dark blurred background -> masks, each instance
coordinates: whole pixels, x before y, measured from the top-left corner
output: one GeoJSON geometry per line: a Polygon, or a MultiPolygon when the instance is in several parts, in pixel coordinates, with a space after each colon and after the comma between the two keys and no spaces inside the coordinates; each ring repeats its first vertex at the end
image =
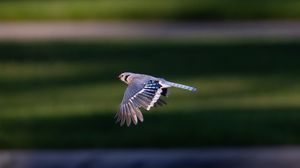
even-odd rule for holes
{"type": "Polygon", "coordinates": [[[41,0],[11,0],[0,1],[0,149],[65,149],[130,148],[237,147],[249,147],[295,145],[300,145],[299,122],[300,97],[299,36],[300,1],[292,0],[281,1],[277,0],[255,1],[228,0],[224,1],[208,0],[158,0],[151,1],[129,0],[41,0]],[[114,116],[117,111],[126,86],[116,79],[122,71],[129,71],[149,74],[197,87],[199,91],[195,94],[172,88],[168,106],[144,113],[145,119],[144,123],[128,128],[114,124],[114,116]],[[118,35],[113,34],[97,36],[78,32],[72,28],[80,24],[99,23],[103,26],[118,22],[112,29],[118,28],[118,35]],[[49,35],[31,32],[32,36],[28,36],[29,27],[37,26],[39,31],[55,24],[49,35]],[[152,23],[155,30],[160,30],[160,25],[165,25],[163,33],[153,33],[156,38],[151,38],[151,30],[137,25],[152,23]],[[122,32],[122,24],[137,26],[137,30],[131,35],[126,36],[126,32],[122,32]],[[182,34],[178,35],[175,28],[177,24],[184,25],[182,34]],[[274,23],[280,27],[274,26],[275,32],[264,27],[274,23]],[[60,29],[60,24],[69,23],[68,29],[60,29]],[[207,36],[202,27],[206,30],[215,29],[207,36]],[[168,29],[172,30],[172,36],[166,36],[168,29]],[[68,36],[71,31],[75,34],[76,38],[68,36]],[[189,33],[192,27],[196,36],[189,33]],[[280,29],[281,25],[289,30],[280,29]]]}
{"type": "Polygon", "coordinates": [[[186,21],[221,20],[260,20],[264,19],[275,20],[298,20],[300,16],[300,3],[296,0],[267,0],[263,1],[255,0],[251,1],[235,0],[225,0],[221,1],[217,0],[156,0],[150,1],[128,0],[39,0],[2,0],[0,6],[0,19],[3,21],[38,21],[61,20],[83,21],[84,20],[141,20],[145,21],[152,20],[163,20],[186,21]]]}

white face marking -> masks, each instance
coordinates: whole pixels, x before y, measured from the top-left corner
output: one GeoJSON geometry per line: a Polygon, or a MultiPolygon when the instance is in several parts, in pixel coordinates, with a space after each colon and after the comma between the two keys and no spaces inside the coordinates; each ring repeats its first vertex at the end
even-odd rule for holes
{"type": "Polygon", "coordinates": [[[119,75],[119,79],[127,84],[128,84],[128,77],[131,75],[128,73],[121,73],[123,74],[119,75]]]}

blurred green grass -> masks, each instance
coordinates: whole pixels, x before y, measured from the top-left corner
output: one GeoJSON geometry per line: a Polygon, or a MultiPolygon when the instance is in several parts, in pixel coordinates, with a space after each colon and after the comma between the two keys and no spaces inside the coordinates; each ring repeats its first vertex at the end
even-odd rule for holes
{"type": "Polygon", "coordinates": [[[119,20],[204,20],[236,20],[247,19],[251,20],[260,19],[300,19],[300,2],[296,0],[288,0],[284,1],[280,0],[267,0],[263,1],[255,0],[251,1],[233,0],[220,1],[216,0],[156,0],[150,1],[128,0],[59,0],[5,0],[0,2],[0,20],[5,21],[43,20],[119,20]]]}
{"type": "Polygon", "coordinates": [[[298,119],[300,115],[300,79],[298,78],[300,70],[298,63],[300,59],[297,54],[300,46],[300,42],[296,41],[232,42],[206,42],[202,41],[180,42],[157,41],[149,42],[134,41],[128,42],[116,41],[105,42],[97,41],[87,42],[40,42],[24,43],[4,42],[0,43],[1,56],[0,61],[0,148],[85,148],[108,147],[112,148],[147,147],[190,147],[223,146],[290,145],[300,143],[300,139],[298,119]],[[183,83],[197,87],[199,91],[195,94],[175,89],[171,89],[171,95],[167,100],[170,105],[148,112],[144,112],[146,122],[130,128],[121,128],[114,123],[114,117],[126,86],[116,79],[118,74],[124,71],[130,71],[150,74],[163,77],[172,81],[183,83]]]}

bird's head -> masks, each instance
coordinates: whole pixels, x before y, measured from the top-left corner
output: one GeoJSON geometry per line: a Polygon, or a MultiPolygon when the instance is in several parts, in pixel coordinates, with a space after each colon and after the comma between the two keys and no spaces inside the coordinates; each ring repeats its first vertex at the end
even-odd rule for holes
{"type": "Polygon", "coordinates": [[[129,83],[131,78],[130,77],[134,74],[129,72],[125,72],[121,74],[120,74],[118,78],[122,81],[126,83],[127,85],[129,83]]]}

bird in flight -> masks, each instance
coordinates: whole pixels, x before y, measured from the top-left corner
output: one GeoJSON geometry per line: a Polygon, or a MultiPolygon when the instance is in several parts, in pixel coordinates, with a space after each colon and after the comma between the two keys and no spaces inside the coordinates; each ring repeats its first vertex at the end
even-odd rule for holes
{"type": "Polygon", "coordinates": [[[149,75],[133,73],[129,72],[125,72],[119,75],[119,79],[128,85],[123,98],[122,102],[121,102],[119,111],[114,118],[117,118],[116,123],[120,122],[121,127],[126,123],[128,127],[132,123],[137,124],[138,120],[143,123],[143,116],[139,108],[143,108],[148,111],[153,107],[166,105],[166,102],[160,96],[167,96],[168,88],[174,87],[191,91],[194,92],[198,89],[193,87],[171,82],[161,78],[154,77],[149,75]]]}

